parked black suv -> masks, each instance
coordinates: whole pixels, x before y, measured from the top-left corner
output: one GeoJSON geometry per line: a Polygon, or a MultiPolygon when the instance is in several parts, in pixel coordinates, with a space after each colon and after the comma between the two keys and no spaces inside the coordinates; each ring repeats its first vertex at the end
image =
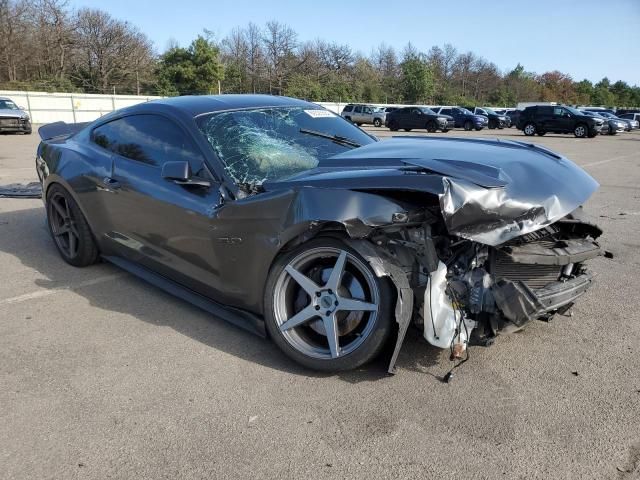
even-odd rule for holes
{"type": "Polygon", "coordinates": [[[537,134],[541,136],[548,132],[557,133],[573,133],[576,137],[581,138],[587,137],[592,138],[596,136],[601,130],[604,120],[589,116],[580,111],[570,107],[564,106],[531,106],[524,109],[518,120],[517,127],[519,130],[523,130],[524,134],[530,136],[537,134]]]}
{"type": "Polygon", "coordinates": [[[454,127],[454,119],[450,116],[437,114],[427,107],[404,107],[387,113],[385,125],[393,131],[400,129],[407,131],[414,129],[425,129],[430,132],[435,132],[440,129],[444,134],[454,127]]]}

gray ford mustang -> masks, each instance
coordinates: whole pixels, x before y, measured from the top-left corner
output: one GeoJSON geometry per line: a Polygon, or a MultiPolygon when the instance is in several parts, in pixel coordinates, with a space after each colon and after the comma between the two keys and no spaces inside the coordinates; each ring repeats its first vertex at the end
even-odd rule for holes
{"type": "Polygon", "coordinates": [[[288,356],[307,367],[328,372],[356,368],[377,356],[388,341],[395,345],[388,370],[392,371],[408,327],[417,325],[428,342],[461,358],[469,344],[490,344],[499,331],[517,330],[533,319],[543,319],[568,310],[593,282],[584,262],[602,253],[596,240],[602,231],[583,217],[580,207],[598,187],[597,182],[568,159],[540,146],[515,141],[408,137],[379,142],[349,122],[315,104],[289,98],[255,95],[225,95],[163,99],[119,110],[88,124],[52,124],[41,127],[36,161],[51,235],[62,257],[73,266],[85,267],[103,258],[224,319],[271,338],[288,356]]]}

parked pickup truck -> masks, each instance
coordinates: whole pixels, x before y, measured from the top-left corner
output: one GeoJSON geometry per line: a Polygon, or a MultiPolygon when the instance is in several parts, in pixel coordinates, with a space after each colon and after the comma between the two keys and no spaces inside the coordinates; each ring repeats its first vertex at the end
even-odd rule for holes
{"type": "Polygon", "coordinates": [[[386,112],[382,109],[370,105],[362,104],[347,104],[341,112],[341,116],[346,119],[359,126],[363,124],[371,124],[378,128],[385,124],[386,112]]]}

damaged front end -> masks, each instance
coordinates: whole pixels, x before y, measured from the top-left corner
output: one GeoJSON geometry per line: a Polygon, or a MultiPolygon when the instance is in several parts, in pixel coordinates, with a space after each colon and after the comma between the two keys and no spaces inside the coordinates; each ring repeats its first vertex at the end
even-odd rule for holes
{"type": "MultiPolygon", "coordinates": [[[[603,253],[596,240],[602,232],[599,228],[581,219],[581,211],[577,211],[548,226],[517,237],[497,246],[492,246],[451,235],[441,222],[435,221],[403,229],[381,230],[372,239],[376,246],[376,254],[394,266],[395,270],[406,273],[413,296],[411,305],[413,323],[423,331],[424,338],[432,345],[451,350],[452,359],[461,358],[469,344],[490,345],[500,330],[512,331],[519,329],[532,319],[548,319],[557,313],[565,313],[592,283],[593,275],[587,270],[585,262],[603,253]]],[[[395,354],[388,371],[393,372],[396,357],[404,337],[406,320],[398,318],[400,333],[395,354]]],[[[372,258],[374,253],[368,253],[365,258],[372,258]]]]}

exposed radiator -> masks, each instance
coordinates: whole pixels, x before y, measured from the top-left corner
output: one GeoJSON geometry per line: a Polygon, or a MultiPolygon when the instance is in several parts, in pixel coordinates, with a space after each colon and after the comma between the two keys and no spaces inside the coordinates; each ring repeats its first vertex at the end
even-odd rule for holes
{"type": "Polygon", "coordinates": [[[504,278],[513,281],[521,281],[533,290],[538,289],[558,280],[561,272],[561,267],[556,265],[544,265],[517,263],[513,262],[509,256],[502,252],[498,251],[495,254],[492,271],[496,279],[504,278]]]}

